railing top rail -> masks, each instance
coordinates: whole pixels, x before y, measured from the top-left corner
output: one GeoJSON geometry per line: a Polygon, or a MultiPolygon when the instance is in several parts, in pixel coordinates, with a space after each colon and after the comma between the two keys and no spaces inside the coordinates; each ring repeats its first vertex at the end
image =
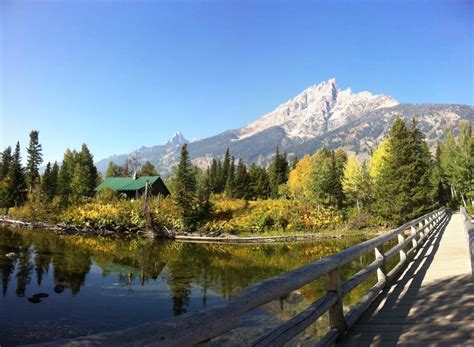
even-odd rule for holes
{"type": "Polygon", "coordinates": [[[251,310],[281,297],[294,290],[298,289],[367,252],[397,236],[406,230],[439,212],[443,212],[446,208],[442,207],[381,235],[319,260],[288,272],[280,276],[274,277],[248,287],[238,296],[225,304],[202,311],[186,314],[163,322],[158,329],[158,333],[162,338],[161,342],[176,345],[185,344],[191,342],[196,343],[217,336],[230,329],[233,325],[242,315],[251,310]]]}

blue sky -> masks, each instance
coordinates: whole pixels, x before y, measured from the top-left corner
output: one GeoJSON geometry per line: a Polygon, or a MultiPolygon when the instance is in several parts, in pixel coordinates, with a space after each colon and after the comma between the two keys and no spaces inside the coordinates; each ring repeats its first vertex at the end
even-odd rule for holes
{"type": "Polygon", "coordinates": [[[242,126],[269,111],[311,85],[336,76],[340,87],[390,95],[402,102],[422,103],[426,102],[474,104],[473,36],[474,2],[464,1],[177,1],[91,1],[87,0],[39,1],[0,0],[0,69],[0,144],[3,148],[20,140],[23,146],[27,144],[29,130],[38,129],[46,160],[60,160],[66,147],[77,148],[85,141],[97,159],[131,151],[142,146],[161,144],[178,129],[189,139],[205,137],[242,126]]]}

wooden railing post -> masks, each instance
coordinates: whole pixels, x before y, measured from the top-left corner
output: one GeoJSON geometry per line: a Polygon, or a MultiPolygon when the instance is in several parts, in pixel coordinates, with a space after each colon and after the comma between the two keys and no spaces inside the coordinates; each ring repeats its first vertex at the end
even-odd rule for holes
{"type": "Polygon", "coordinates": [[[411,228],[411,236],[413,236],[412,243],[414,249],[416,249],[418,245],[418,242],[416,238],[416,228],[417,227],[413,226],[411,228]]]}
{"type": "Polygon", "coordinates": [[[382,265],[377,269],[377,274],[378,282],[385,281],[386,283],[387,279],[387,274],[385,260],[385,256],[384,245],[382,244],[374,248],[375,254],[375,258],[378,259],[382,259],[383,261],[382,265]]]}
{"type": "Polygon", "coordinates": [[[419,222],[418,227],[419,225],[420,235],[420,239],[423,239],[425,235],[426,231],[425,229],[421,230],[424,227],[425,223],[425,220],[423,220],[419,222]]]}
{"type": "Polygon", "coordinates": [[[426,234],[430,234],[433,229],[434,225],[434,217],[432,216],[431,215],[428,219],[428,223],[427,230],[426,234]]]}
{"type": "MultiPolygon", "coordinates": [[[[407,257],[407,255],[404,249],[403,248],[399,251],[400,261],[402,263],[404,263],[406,261],[407,257]]],[[[405,238],[402,232],[398,236],[398,244],[404,244],[405,242],[405,238]]]]}
{"type": "Polygon", "coordinates": [[[338,299],[336,303],[329,308],[329,315],[331,328],[336,328],[342,337],[345,333],[345,325],[343,307],[343,299],[341,287],[341,282],[339,272],[339,267],[327,273],[327,292],[333,292],[337,294],[338,299]]]}

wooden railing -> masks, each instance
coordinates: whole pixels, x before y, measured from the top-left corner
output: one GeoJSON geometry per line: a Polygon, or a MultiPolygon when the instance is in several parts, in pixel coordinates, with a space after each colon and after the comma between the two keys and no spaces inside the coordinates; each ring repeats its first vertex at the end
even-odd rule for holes
{"type": "Polygon", "coordinates": [[[238,326],[239,320],[244,314],[269,302],[276,300],[301,287],[324,276],[326,277],[327,293],[303,311],[254,342],[254,346],[280,346],[291,340],[328,311],[330,320],[331,330],[318,342],[320,346],[332,345],[338,337],[343,336],[354,324],[370,304],[390,281],[398,276],[406,263],[423,243],[427,236],[441,225],[447,215],[445,207],[434,211],[370,240],[363,242],[345,250],[294,270],[251,286],[246,289],[237,297],[225,304],[202,311],[183,315],[164,322],[158,326],[157,336],[159,336],[157,343],[175,346],[186,346],[204,343],[238,326]],[[375,271],[379,280],[345,316],[343,310],[343,297],[370,276],[375,271]],[[375,251],[375,260],[343,283],[340,278],[339,270],[342,266],[371,251],[375,251]],[[401,256],[399,261],[388,273],[386,269],[387,260],[397,255],[401,256]],[[396,245],[386,251],[383,244],[397,240],[396,245]]]}
{"type": "Polygon", "coordinates": [[[471,264],[471,270],[474,277],[474,218],[469,214],[464,206],[460,206],[460,212],[463,218],[465,232],[468,240],[470,256],[471,264]]]}

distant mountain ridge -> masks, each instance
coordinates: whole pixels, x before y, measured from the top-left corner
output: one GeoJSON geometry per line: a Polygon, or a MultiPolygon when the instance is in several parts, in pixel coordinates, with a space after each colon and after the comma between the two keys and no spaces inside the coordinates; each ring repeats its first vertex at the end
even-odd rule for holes
{"type": "MultiPolygon", "coordinates": [[[[404,104],[389,96],[372,94],[368,92],[353,93],[350,88],[343,90],[339,89],[334,78],[317,85],[313,85],[285,103],[251,123],[239,129],[227,131],[214,136],[189,143],[179,131],[164,144],[150,147],[142,147],[137,151],[141,162],[149,160],[156,165],[159,172],[163,175],[168,175],[179,160],[179,151],[182,144],[187,143],[191,157],[194,163],[203,167],[207,166],[213,158],[221,158],[227,146],[236,158],[242,158],[246,163],[255,162],[264,165],[268,163],[275,151],[277,145],[289,153],[299,157],[313,153],[324,145],[333,148],[341,147],[362,156],[367,156],[386,133],[397,115],[408,121],[415,117],[421,130],[425,133],[429,144],[433,145],[447,126],[456,130],[461,120],[474,121],[474,107],[469,105],[419,104],[404,104]]],[[[130,154],[123,154],[110,157],[96,162],[99,171],[105,172],[110,159],[121,166],[130,154]]]]}

